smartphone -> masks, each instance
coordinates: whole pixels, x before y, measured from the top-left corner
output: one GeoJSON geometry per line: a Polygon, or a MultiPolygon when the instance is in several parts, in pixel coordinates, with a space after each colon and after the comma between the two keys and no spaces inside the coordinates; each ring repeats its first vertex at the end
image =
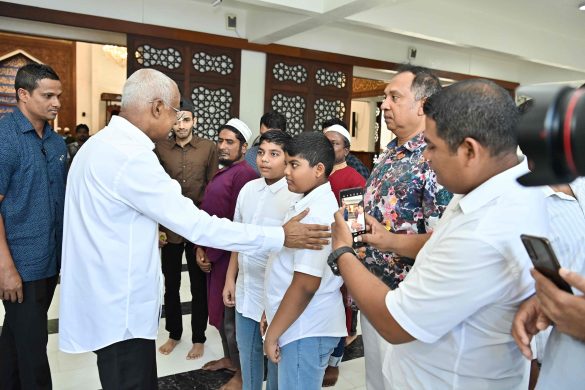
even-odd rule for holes
{"type": "Polygon", "coordinates": [[[573,294],[571,287],[559,274],[560,265],[552,247],[548,239],[542,237],[527,235],[521,235],[521,239],[527,251],[535,269],[552,281],[558,288],[569,293],[573,294]]]}
{"type": "MultiPolygon", "coordinates": [[[[359,187],[357,188],[353,188],[342,190],[340,192],[340,198],[341,206],[345,208],[344,213],[344,218],[351,232],[353,237],[366,233],[365,217],[364,214],[364,188],[359,187]]],[[[360,242],[354,241],[354,246],[359,246],[360,242]]]]}

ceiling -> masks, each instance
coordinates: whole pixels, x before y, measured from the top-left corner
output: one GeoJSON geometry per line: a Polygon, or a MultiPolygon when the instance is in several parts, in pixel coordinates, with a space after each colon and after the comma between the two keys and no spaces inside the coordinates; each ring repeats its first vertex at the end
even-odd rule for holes
{"type": "MultiPolygon", "coordinates": [[[[577,9],[580,0],[491,0],[487,1],[471,0],[223,0],[216,8],[227,7],[247,12],[244,37],[252,42],[264,44],[285,42],[311,30],[332,27],[399,39],[407,39],[415,44],[423,43],[509,56],[536,63],[585,73],[585,12],[577,9]]],[[[212,4],[213,0],[188,0],[194,2],[212,4]]]]}

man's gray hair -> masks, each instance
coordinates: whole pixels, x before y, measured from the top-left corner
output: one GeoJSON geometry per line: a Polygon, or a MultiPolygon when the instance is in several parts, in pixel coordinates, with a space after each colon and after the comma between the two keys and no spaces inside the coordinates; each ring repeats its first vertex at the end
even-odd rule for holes
{"type": "Polygon", "coordinates": [[[441,90],[441,85],[439,80],[429,69],[419,66],[408,64],[403,64],[397,69],[397,74],[408,72],[412,73],[414,76],[411,87],[413,93],[416,101],[429,97],[441,90]]]}
{"type": "Polygon", "coordinates": [[[121,110],[135,108],[147,105],[155,99],[161,99],[165,104],[170,105],[176,88],[176,83],[170,78],[161,72],[153,69],[139,69],[130,76],[125,83],[123,89],[121,103],[121,110]]]}

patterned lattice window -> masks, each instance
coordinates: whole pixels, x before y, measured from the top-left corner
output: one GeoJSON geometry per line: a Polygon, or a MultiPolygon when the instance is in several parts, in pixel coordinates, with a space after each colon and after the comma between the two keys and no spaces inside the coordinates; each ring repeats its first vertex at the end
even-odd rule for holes
{"type": "Polygon", "coordinates": [[[273,74],[275,79],[282,82],[288,81],[292,81],[298,84],[305,83],[308,77],[308,73],[306,68],[300,65],[290,66],[281,62],[274,65],[273,70],[273,74]]]}
{"type": "Polygon", "coordinates": [[[314,106],[315,118],[312,129],[316,131],[321,130],[321,124],[326,120],[333,118],[343,118],[345,114],[346,108],[344,102],[340,100],[328,100],[321,98],[315,100],[314,106]]]}
{"type": "Polygon", "coordinates": [[[279,93],[272,96],[271,105],[272,109],[285,115],[287,122],[287,132],[292,135],[298,134],[304,131],[304,118],[306,107],[306,102],[304,98],[300,96],[286,96],[279,93]]]}
{"type": "Polygon", "coordinates": [[[346,87],[346,77],[345,73],[340,71],[332,72],[328,71],[323,68],[321,68],[316,71],[315,78],[317,84],[323,87],[332,86],[340,89],[346,87]]]}
{"type": "Polygon", "coordinates": [[[216,56],[201,51],[194,54],[192,59],[193,67],[196,71],[204,73],[207,72],[215,72],[225,76],[231,74],[234,69],[234,64],[232,60],[229,56],[224,54],[216,56]]]}
{"type": "Polygon", "coordinates": [[[155,48],[145,43],[144,45],[138,46],[135,52],[136,60],[139,64],[146,68],[150,67],[159,66],[171,70],[179,68],[182,62],[182,57],[180,52],[176,49],[171,47],[162,49],[155,48]]]}
{"type": "Polygon", "coordinates": [[[16,54],[0,61],[0,118],[5,114],[12,112],[17,103],[15,95],[14,85],[16,74],[19,68],[35,61],[23,54],[16,52],[16,54]]]}
{"type": "Polygon", "coordinates": [[[195,128],[195,134],[200,137],[212,140],[217,142],[218,136],[217,131],[218,127],[227,122],[231,118],[230,110],[233,100],[232,94],[229,90],[224,88],[212,89],[200,86],[193,89],[191,96],[192,101],[195,107],[197,118],[197,124],[195,128]]]}

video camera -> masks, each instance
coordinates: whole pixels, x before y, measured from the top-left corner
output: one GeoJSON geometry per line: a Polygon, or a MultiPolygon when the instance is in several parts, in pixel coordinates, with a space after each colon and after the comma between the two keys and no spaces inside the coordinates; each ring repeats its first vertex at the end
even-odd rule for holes
{"type": "Polygon", "coordinates": [[[568,183],[580,176],[585,176],[585,88],[576,89],[565,86],[528,86],[517,89],[517,95],[526,96],[531,99],[524,103],[523,112],[517,127],[517,134],[519,146],[526,155],[530,157],[532,172],[521,177],[517,180],[524,186],[535,186],[568,183]]]}

